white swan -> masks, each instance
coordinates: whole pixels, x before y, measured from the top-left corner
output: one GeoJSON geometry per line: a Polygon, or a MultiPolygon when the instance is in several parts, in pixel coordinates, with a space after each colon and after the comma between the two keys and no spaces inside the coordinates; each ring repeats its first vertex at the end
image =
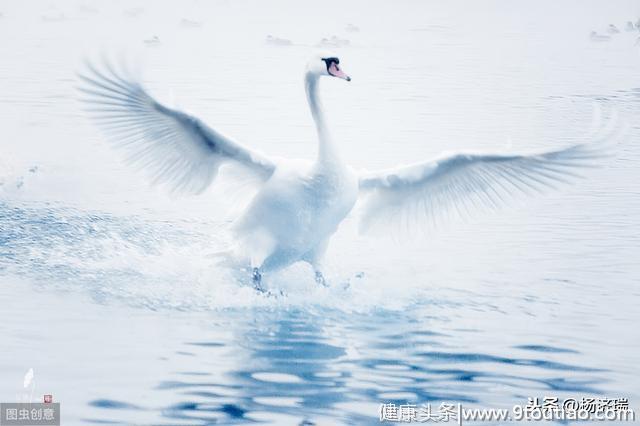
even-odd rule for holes
{"type": "Polygon", "coordinates": [[[411,218],[426,222],[454,209],[461,212],[484,205],[495,206],[505,202],[511,195],[544,189],[573,175],[574,168],[587,165],[599,155],[592,144],[580,144],[565,149],[529,155],[456,153],[409,165],[371,173],[357,173],[343,161],[329,132],[318,94],[319,79],[326,76],[350,80],[340,67],[339,58],[331,56],[316,56],[308,63],[304,80],[308,103],[317,129],[319,144],[317,159],[311,162],[271,158],[227,138],[195,117],[163,105],[150,96],[140,84],[122,74],[107,63],[100,69],[90,64],[85,72],[81,73],[83,97],[94,117],[115,143],[125,151],[132,162],[149,171],[155,182],[169,184],[176,192],[201,193],[213,182],[221,166],[235,166],[258,179],[259,190],[233,228],[240,247],[250,259],[255,287],[261,289],[261,274],[282,268],[299,261],[306,261],[314,267],[317,282],[324,284],[321,263],[330,238],[361,196],[365,198],[363,221],[365,227],[411,218]]]}

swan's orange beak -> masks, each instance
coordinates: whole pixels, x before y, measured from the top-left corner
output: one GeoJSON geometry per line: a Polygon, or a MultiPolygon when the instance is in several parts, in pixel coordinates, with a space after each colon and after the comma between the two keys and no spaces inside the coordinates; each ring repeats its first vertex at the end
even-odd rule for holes
{"type": "Polygon", "coordinates": [[[351,81],[351,78],[341,70],[339,66],[334,62],[332,62],[328,69],[328,73],[333,76],[336,77],[343,79],[347,81],[351,81]]]}

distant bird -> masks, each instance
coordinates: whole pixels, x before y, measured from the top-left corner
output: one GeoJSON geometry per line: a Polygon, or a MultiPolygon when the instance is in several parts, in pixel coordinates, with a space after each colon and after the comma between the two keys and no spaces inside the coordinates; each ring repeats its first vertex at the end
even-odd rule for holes
{"type": "Polygon", "coordinates": [[[348,32],[358,32],[361,30],[355,25],[350,23],[346,25],[345,30],[348,32]]]}
{"type": "Polygon", "coordinates": [[[78,6],[78,10],[81,12],[89,14],[95,14],[99,13],[99,9],[98,9],[91,5],[87,4],[81,4],[79,5],[78,6]]]}
{"type": "Polygon", "coordinates": [[[133,164],[148,171],[154,182],[168,184],[174,191],[199,194],[215,180],[221,166],[232,167],[254,177],[258,192],[233,225],[238,251],[247,258],[255,288],[264,292],[261,282],[263,274],[278,270],[299,261],[307,262],[314,268],[316,281],[325,284],[322,268],[322,260],[331,237],[359,199],[364,199],[362,229],[395,224],[428,223],[455,212],[473,216],[481,207],[495,207],[506,203],[511,197],[549,188],[574,176],[578,168],[590,165],[601,155],[593,143],[579,144],[563,149],[533,154],[455,152],[407,165],[374,172],[357,172],[346,164],[339,153],[339,146],[331,136],[318,94],[320,78],[333,77],[350,81],[337,56],[317,55],[308,62],[304,76],[306,96],[318,136],[318,153],[315,161],[296,160],[266,156],[223,135],[194,116],[159,103],[137,82],[107,63],[102,68],[87,63],[87,69],[79,74],[81,90],[88,109],[116,146],[122,149],[133,164]]]}
{"type": "Polygon", "coordinates": [[[191,20],[184,18],[183,18],[180,23],[182,27],[187,28],[198,28],[202,26],[202,22],[191,20]]]}
{"type": "Polygon", "coordinates": [[[140,16],[144,11],[144,9],[139,7],[135,8],[133,8],[124,10],[123,13],[125,15],[132,18],[136,18],[140,16]]]}
{"type": "Polygon", "coordinates": [[[266,39],[266,43],[271,45],[282,46],[290,46],[294,43],[290,40],[282,38],[271,36],[273,35],[267,35],[266,39]]]}
{"type": "Polygon", "coordinates": [[[611,37],[607,35],[601,35],[596,32],[597,31],[592,31],[590,34],[590,38],[592,41],[599,42],[603,42],[610,41],[611,39],[611,37]]]}
{"type": "Polygon", "coordinates": [[[348,39],[343,39],[334,35],[329,38],[322,38],[318,44],[316,45],[319,47],[336,48],[349,46],[350,42],[348,39]]]}
{"type": "Polygon", "coordinates": [[[66,20],[66,15],[65,17],[64,13],[60,12],[61,13],[52,13],[46,14],[41,16],[42,21],[47,22],[61,22],[66,20]]]}
{"type": "Polygon", "coordinates": [[[157,35],[153,35],[151,38],[143,40],[144,44],[151,46],[160,44],[160,40],[158,36],[157,35]]]}
{"type": "Polygon", "coordinates": [[[607,31],[611,34],[615,34],[620,33],[620,30],[613,24],[609,24],[607,31]]]}

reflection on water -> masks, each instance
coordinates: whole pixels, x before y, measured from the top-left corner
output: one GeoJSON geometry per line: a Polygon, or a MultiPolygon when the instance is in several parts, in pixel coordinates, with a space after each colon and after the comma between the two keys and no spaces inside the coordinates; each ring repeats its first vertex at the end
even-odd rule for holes
{"type": "MultiPolygon", "coordinates": [[[[90,402],[92,406],[113,410],[156,410],[171,421],[236,422],[240,423],[261,420],[323,424],[322,419],[327,416],[349,424],[376,423],[377,402],[458,402],[486,407],[487,392],[500,392],[507,400],[525,402],[527,395],[553,394],[557,396],[583,394],[602,394],[598,387],[605,379],[606,371],[580,363],[565,363],[547,359],[546,353],[576,353],[570,348],[550,348],[538,345],[519,345],[517,352],[503,347],[504,352],[515,353],[522,357],[495,356],[490,354],[460,352],[449,335],[420,329],[419,312],[397,313],[380,311],[373,315],[360,315],[345,317],[342,313],[329,311],[314,315],[294,309],[286,312],[257,310],[225,312],[237,326],[230,341],[184,342],[176,357],[188,354],[193,358],[182,363],[189,370],[173,372],[158,383],[155,392],[171,393],[171,403],[162,407],[137,407],[125,402],[103,399],[90,402]],[[229,370],[215,360],[224,360],[230,347],[235,348],[236,364],[229,370]]],[[[123,415],[113,414],[116,419],[123,415]]]]}

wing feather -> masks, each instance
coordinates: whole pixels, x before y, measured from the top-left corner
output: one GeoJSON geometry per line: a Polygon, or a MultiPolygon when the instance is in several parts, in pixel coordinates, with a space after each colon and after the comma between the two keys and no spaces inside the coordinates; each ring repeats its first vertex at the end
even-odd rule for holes
{"type": "Polygon", "coordinates": [[[173,192],[199,193],[205,190],[215,178],[221,165],[225,163],[236,163],[263,180],[269,179],[275,168],[274,163],[265,156],[233,141],[209,127],[196,117],[168,107],[155,100],[137,81],[116,70],[110,63],[106,62],[101,69],[87,62],[86,71],[79,73],[81,98],[85,103],[85,109],[106,133],[115,146],[125,151],[128,162],[148,172],[153,184],[166,184],[173,192]]]}
{"type": "Polygon", "coordinates": [[[579,170],[597,165],[595,161],[607,154],[600,144],[586,143],[559,150],[527,155],[468,153],[445,154],[432,160],[372,173],[365,173],[360,176],[360,191],[365,200],[362,210],[361,231],[384,225],[396,225],[407,228],[410,222],[434,227],[452,216],[466,218],[483,209],[497,209],[519,196],[543,192],[555,188],[557,184],[568,184],[580,177],[579,170]]]}

